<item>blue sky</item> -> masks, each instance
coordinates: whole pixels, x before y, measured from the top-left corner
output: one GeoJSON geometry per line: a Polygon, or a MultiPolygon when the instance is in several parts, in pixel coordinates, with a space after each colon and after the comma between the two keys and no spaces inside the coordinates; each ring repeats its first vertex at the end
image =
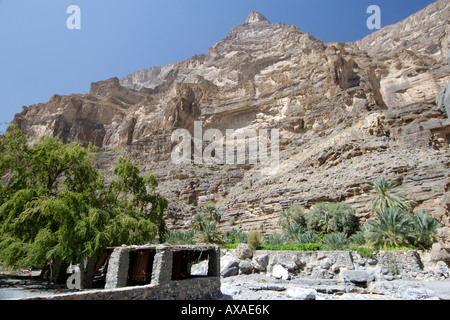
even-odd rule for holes
{"type": "MultiPolygon", "coordinates": [[[[113,77],[120,78],[137,70],[184,60],[196,54],[206,53],[209,48],[226,36],[230,29],[244,21],[252,9],[261,12],[273,23],[292,24],[326,42],[336,41],[345,42],[355,41],[373,32],[367,28],[366,22],[370,15],[365,12],[369,5],[378,5],[381,9],[382,27],[402,20],[430,4],[435,0],[314,0],[229,0],[225,1],[207,0],[60,0],[0,0],[0,122],[10,122],[16,113],[21,112],[22,107],[48,101],[53,94],[68,95],[74,93],[88,93],[91,83],[113,77]],[[69,5],[78,5],[81,10],[81,30],[69,30],[65,24],[69,16],[66,12],[69,5]]],[[[2,124],[0,131],[5,130],[2,124]]]]}

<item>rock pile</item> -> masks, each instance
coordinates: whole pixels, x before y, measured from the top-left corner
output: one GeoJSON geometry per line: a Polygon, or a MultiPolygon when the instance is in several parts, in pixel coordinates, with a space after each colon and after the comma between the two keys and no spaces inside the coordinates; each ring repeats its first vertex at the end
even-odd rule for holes
{"type": "Polygon", "coordinates": [[[336,279],[354,283],[377,281],[385,281],[414,279],[445,280],[450,277],[447,265],[443,262],[434,262],[430,260],[429,253],[414,251],[381,251],[369,258],[364,258],[358,252],[340,251],[320,251],[314,252],[292,251],[256,251],[252,254],[247,244],[240,244],[238,249],[225,251],[221,259],[221,276],[225,278],[232,276],[262,273],[277,279],[289,280],[294,278],[309,279],[336,279]]]}
{"type": "Polygon", "coordinates": [[[269,300],[273,299],[304,300],[348,299],[360,300],[373,299],[423,300],[421,299],[450,299],[450,270],[444,262],[433,263],[425,252],[407,251],[392,251],[380,252],[372,258],[365,258],[354,252],[283,252],[255,251],[252,256],[247,245],[241,244],[238,249],[225,251],[221,259],[222,292],[224,295],[223,299],[251,300],[260,299],[269,300]],[[244,256],[241,252],[248,252],[244,256]]]}

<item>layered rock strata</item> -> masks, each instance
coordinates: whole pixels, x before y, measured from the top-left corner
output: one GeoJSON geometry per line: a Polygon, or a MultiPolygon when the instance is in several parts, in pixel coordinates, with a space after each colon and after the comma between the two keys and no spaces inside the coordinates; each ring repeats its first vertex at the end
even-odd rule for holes
{"type": "Polygon", "coordinates": [[[84,95],[54,96],[47,102],[24,108],[12,121],[29,136],[36,138],[46,135],[56,136],[66,141],[79,140],[99,146],[98,165],[108,173],[119,156],[127,155],[145,171],[154,173],[160,183],[160,192],[170,200],[169,223],[173,228],[186,228],[197,208],[209,201],[215,202],[222,217],[221,225],[225,230],[240,227],[246,231],[261,230],[267,235],[276,231],[280,212],[298,202],[308,208],[320,201],[348,201],[356,210],[361,223],[373,217],[367,207],[367,192],[370,181],[379,175],[386,175],[401,182],[413,208],[431,211],[442,224],[449,225],[448,219],[439,213],[449,166],[450,121],[436,98],[450,80],[446,59],[450,2],[440,0],[398,24],[387,27],[355,43],[325,43],[293,26],[280,23],[274,25],[260,13],[252,12],[246,21],[232,29],[227,36],[203,54],[172,64],[138,71],[121,79],[114,78],[92,84],[90,92],[84,95]],[[260,165],[174,164],[171,155],[177,142],[172,141],[172,133],[177,129],[186,129],[194,136],[194,121],[202,121],[203,131],[213,128],[225,133],[227,129],[240,130],[278,129],[280,134],[280,165],[268,171],[260,165]]]}

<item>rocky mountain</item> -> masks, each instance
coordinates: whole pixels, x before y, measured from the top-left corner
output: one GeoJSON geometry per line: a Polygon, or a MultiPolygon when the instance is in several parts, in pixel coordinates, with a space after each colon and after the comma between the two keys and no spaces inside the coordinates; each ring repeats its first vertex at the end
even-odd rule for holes
{"type": "Polygon", "coordinates": [[[121,79],[114,78],[92,84],[89,93],[84,95],[53,96],[49,102],[26,107],[12,121],[31,137],[53,135],[68,141],[76,139],[99,146],[98,162],[103,169],[110,170],[118,156],[126,154],[145,171],[154,173],[160,182],[159,191],[170,200],[169,220],[173,228],[187,227],[197,208],[209,201],[215,202],[222,216],[222,228],[227,229],[242,227],[245,231],[256,230],[271,234],[276,230],[280,212],[296,203],[309,207],[320,201],[346,201],[353,206],[362,222],[372,217],[367,207],[369,181],[383,174],[402,182],[413,209],[429,210],[443,224],[450,226],[449,206],[442,205],[449,168],[450,119],[436,98],[450,80],[450,68],[446,60],[448,49],[450,3],[446,0],[438,0],[420,12],[395,25],[384,28],[355,43],[326,43],[292,25],[273,24],[259,12],[251,12],[246,21],[235,27],[205,55],[198,55],[177,63],[138,71],[121,79]],[[227,129],[240,130],[278,129],[280,136],[280,163],[269,175],[261,164],[173,164],[171,154],[177,142],[172,140],[172,133],[177,129],[187,129],[194,137],[194,121],[201,121],[204,131],[213,128],[225,133],[227,129]]]}

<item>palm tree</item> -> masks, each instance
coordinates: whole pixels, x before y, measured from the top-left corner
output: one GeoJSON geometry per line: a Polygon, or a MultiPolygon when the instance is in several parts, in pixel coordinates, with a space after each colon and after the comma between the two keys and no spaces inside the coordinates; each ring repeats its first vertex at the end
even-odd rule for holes
{"type": "Polygon", "coordinates": [[[325,247],[330,250],[343,250],[348,243],[348,238],[346,233],[344,232],[336,232],[329,234],[325,235],[324,239],[323,240],[325,247]]]}
{"type": "Polygon", "coordinates": [[[366,228],[367,234],[367,239],[372,245],[384,248],[391,246],[402,246],[410,244],[409,238],[412,234],[413,228],[413,223],[411,218],[397,207],[389,207],[377,212],[378,222],[370,222],[366,228]]]}
{"type": "Polygon", "coordinates": [[[380,177],[371,182],[371,189],[370,194],[372,195],[371,199],[371,203],[370,207],[372,211],[377,212],[383,211],[388,208],[398,207],[401,211],[407,209],[408,205],[406,201],[406,196],[398,189],[399,185],[392,180],[386,177],[380,177]]]}
{"type": "Polygon", "coordinates": [[[224,235],[217,227],[215,222],[207,221],[208,222],[203,222],[202,227],[202,231],[200,234],[200,238],[201,242],[206,243],[215,244],[219,244],[219,245],[224,243],[224,235]]]}
{"type": "Polygon", "coordinates": [[[296,241],[299,235],[303,233],[305,231],[303,227],[299,224],[295,222],[293,222],[286,227],[284,234],[286,239],[292,241],[296,241]]]}
{"type": "Polygon", "coordinates": [[[423,249],[429,249],[435,241],[436,242],[439,238],[438,233],[438,229],[443,226],[435,220],[428,212],[420,211],[414,214],[416,215],[413,218],[414,226],[415,244],[423,249]]]}
{"type": "Polygon", "coordinates": [[[280,220],[279,218],[278,225],[284,230],[286,230],[289,225],[293,222],[293,220],[291,216],[290,211],[286,209],[287,210],[282,211],[280,215],[280,220]]]}
{"type": "Polygon", "coordinates": [[[203,217],[201,214],[196,214],[192,220],[191,223],[190,227],[194,230],[198,231],[202,231],[202,226],[204,222],[203,217]]]}
{"type": "Polygon", "coordinates": [[[320,240],[318,235],[313,231],[311,230],[307,230],[306,232],[300,233],[297,234],[296,241],[298,243],[319,243],[320,240]]]}
{"type": "Polygon", "coordinates": [[[215,206],[216,205],[210,204],[208,205],[207,205],[203,208],[202,213],[204,220],[206,221],[219,223],[221,218],[217,210],[215,206]]]}

